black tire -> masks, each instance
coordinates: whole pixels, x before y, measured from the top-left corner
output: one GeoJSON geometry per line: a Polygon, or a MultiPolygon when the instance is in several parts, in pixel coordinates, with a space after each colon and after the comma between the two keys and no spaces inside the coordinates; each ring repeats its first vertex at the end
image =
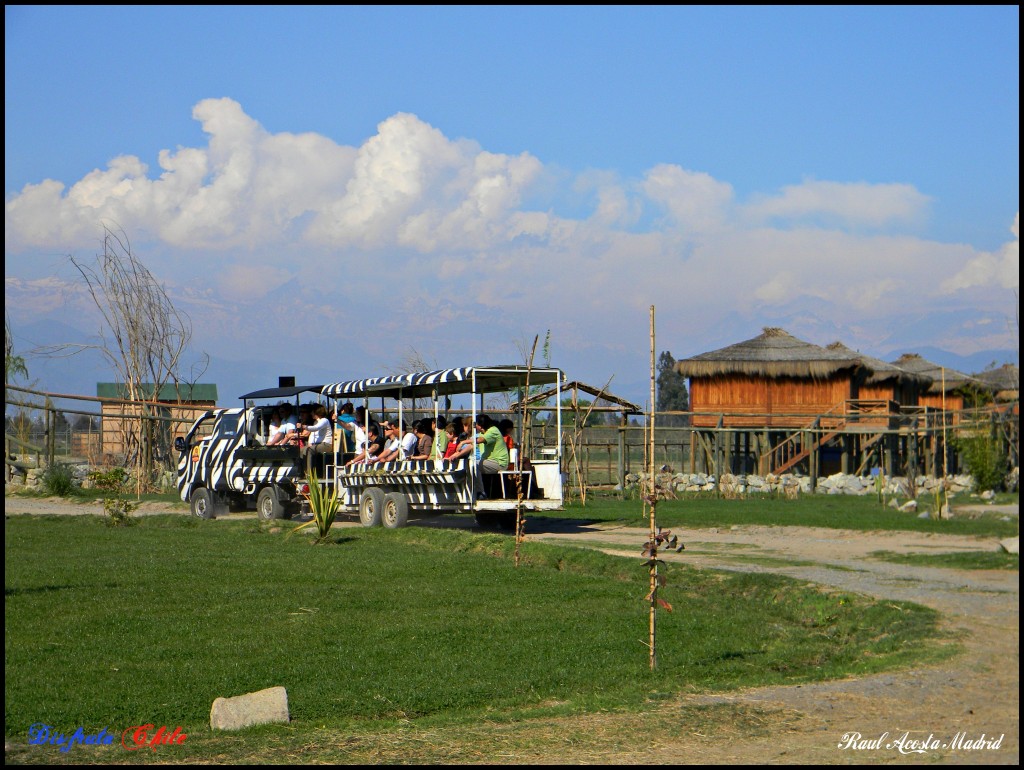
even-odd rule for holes
{"type": "Polygon", "coordinates": [[[379,526],[382,521],[382,515],[384,507],[385,493],[380,488],[374,487],[370,487],[363,492],[360,496],[359,505],[359,516],[361,524],[365,527],[372,527],[379,526]]]}
{"type": "Polygon", "coordinates": [[[209,490],[205,488],[199,488],[194,490],[190,498],[190,509],[193,516],[202,519],[211,519],[215,518],[215,505],[213,496],[209,490]]]}
{"type": "Polygon", "coordinates": [[[385,495],[383,504],[382,521],[384,527],[391,529],[401,528],[407,526],[409,515],[409,506],[407,496],[397,493],[389,493],[385,495]]]}
{"type": "Polygon", "coordinates": [[[261,520],[267,521],[284,518],[285,514],[285,507],[280,501],[277,490],[272,486],[267,486],[260,490],[257,498],[256,507],[257,516],[261,520]]]}

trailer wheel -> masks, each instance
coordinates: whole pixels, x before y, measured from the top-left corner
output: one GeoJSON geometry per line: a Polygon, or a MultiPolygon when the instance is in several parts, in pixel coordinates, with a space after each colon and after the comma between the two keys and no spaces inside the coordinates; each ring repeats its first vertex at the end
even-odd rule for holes
{"type": "Polygon", "coordinates": [[[190,498],[190,509],[193,516],[203,519],[213,519],[215,515],[214,503],[212,494],[207,488],[199,488],[194,490],[190,498]]]}
{"type": "Polygon", "coordinates": [[[380,489],[376,487],[370,487],[361,494],[359,504],[359,515],[361,524],[365,527],[375,527],[381,524],[385,498],[384,492],[380,489]]]}
{"type": "Polygon", "coordinates": [[[383,523],[386,528],[393,529],[401,528],[407,525],[409,514],[409,507],[408,500],[404,495],[397,493],[387,493],[384,499],[382,517],[383,523]]]}
{"type": "Polygon", "coordinates": [[[258,495],[256,509],[258,518],[266,521],[283,518],[285,514],[285,509],[278,496],[276,488],[270,486],[262,488],[258,495]]]}

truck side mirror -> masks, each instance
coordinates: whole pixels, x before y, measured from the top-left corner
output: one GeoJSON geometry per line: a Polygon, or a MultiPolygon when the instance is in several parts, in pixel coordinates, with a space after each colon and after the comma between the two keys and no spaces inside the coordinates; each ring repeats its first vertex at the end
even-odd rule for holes
{"type": "Polygon", "coordinates": [[[175,438],[174,445],[175,450],[179,452],[184,452],[186,449],[185,437],[179,436],[175,438]]]}

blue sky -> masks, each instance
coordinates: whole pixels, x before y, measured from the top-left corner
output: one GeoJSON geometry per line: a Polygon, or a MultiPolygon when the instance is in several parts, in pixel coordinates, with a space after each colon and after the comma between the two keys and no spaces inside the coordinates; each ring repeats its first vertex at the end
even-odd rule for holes
{"type": "MultiPolygon", "coordinates": [[[[818,345],[836,341],[886,359],[926,346],[961,355],[1018,349],[1019,8],[492,7],[5,7],[5,12],[5,305],[16,333],[47,318],[94,336],[96,323],[66,257],[95,255],[105,222],[124,228],[139,255],[195,323],[194,349],[212,354],[210,374],[229,390],[263,387],[282,373],[344,379],[398,368],[411,351],[440,366],[517,361],[523,342],[551,328],[553,361],[573,377],[628,390],[647,373],[648,306],[657,306],[658,347],[683,358],[752,337],[771,324],[818,345]],[[280,350],[310,352],[282,362],[280,350]]],[[[22,350],[40,341],[38,331],[19,340],[22,350]]]]}

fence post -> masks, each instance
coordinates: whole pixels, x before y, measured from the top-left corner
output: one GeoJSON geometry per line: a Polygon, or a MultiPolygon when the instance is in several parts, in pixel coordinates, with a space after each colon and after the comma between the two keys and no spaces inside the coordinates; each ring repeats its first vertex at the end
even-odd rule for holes
{"type": "Polygon", "coordinates": [[[620,488],[624,494],[626,486],[626,465],[625,458],[626,448],[625,425],[621,424],[618,427],[618,449],[617,468],[618,480],[620,488]]]}

